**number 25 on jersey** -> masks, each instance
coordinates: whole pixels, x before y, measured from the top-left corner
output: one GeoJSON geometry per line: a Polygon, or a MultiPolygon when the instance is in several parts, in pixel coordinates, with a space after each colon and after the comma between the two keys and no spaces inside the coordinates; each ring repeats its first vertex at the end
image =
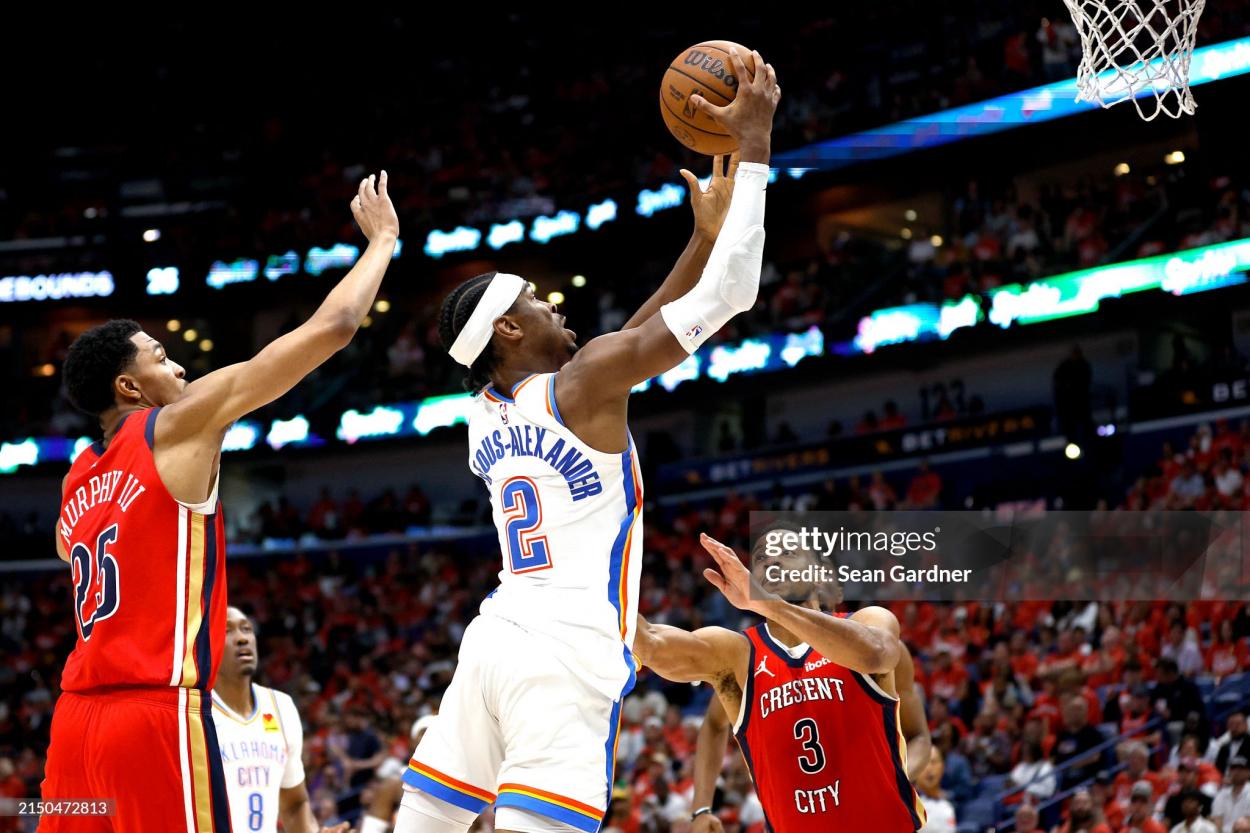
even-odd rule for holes
{"type": "Polygon", "coordinates": [[[525,476],[512,477],[504,483],[501,490],[502,505],[506,520],[506,535],[510,571],[515,574],[527,573],[549,568],[552,564],[546,537],[538,532],[542,522],[542,510],[537,488],[533,481],[525,476]]]}
{"type": "Polygon", "coordinates": [[[118,564],[108,547],[116,542],[118,535],[118,525],[114,524],[101,532],[96,541],[94,554],[83,542],[75,543],[71,550],[70,559],[74,592],[74,611],[81,636],[84,641],[90,639],[95,624],[110,617],[118,610],[119,597],[118,564]]]}

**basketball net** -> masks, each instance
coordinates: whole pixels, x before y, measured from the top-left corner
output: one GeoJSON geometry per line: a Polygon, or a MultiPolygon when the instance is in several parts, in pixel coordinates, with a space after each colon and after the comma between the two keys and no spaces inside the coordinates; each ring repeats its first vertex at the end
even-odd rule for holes
{"type": "Polygon", "coordinates": [[[1196,106],[1189,85],[1190,62],[1196,39],[1198,21],[1207,0],[1065,0],[1081,40],[1083,56],[1078,69],[1078,99],[1098,104],[1106,108],[1130,99],[1144,120],[1150,121],[1162,113],[1174,118],[1193,113],[1196,106]]]}

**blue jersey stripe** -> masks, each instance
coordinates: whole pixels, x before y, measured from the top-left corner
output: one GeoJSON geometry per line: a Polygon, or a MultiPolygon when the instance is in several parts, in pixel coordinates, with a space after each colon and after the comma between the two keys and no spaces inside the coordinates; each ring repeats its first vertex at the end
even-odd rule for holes
{"type": "Polygon", "coordinates": [[[755,642],[748,637],[747,640],[749,649],[748,672],[746,682],[742,692],[743,701],[742,714],[742,725],[738,727],[737,734],[744,738],[749,724],[753,707],[754,693],[754,680],[756,664],[756,651],[755,642]]]}
{"type": "Polygon", "coordinates": [[[617,700],[613,706],[609,721],[609,734],[605,745],[606,763],[607,801],[611,800],[614,781],[615,759],[615,743],[618,731],[622,700],[617,700]]]}
{"type": "Polygon", "coordinates": [[[517,391],[526,381],[539,374],[531,373],[520,380],[513,385],[510,391],[510,396],[515,397],[517,391]]]}
{"type": "Polygon", "coordinates": [[[621,459],[623,478],[623,487],[625,495],[625,512],[619,527],[617,536],[613,545],[609,565],[609,576],[608,593],[610,601],[617,613],[618,622],[623,612],[621,595],[622,567],[625,555],[624,550],[634,518],[636,508],[635,487],[632,466],[633,443],[631,437],[628,448],[621,454],[621,459]]]}
{"type": "Polygon", "coordinates": [[[226,833],[231,830],[231,820],[223,762],[218,743],[211,705],[204,707],[201,700],[200,718],[205,739],[205,752],[208,763],[210,779],[210,805],[215,833],[226,833]]]}
{"type": "Polygon", "coordinates": [[[616,746],[623,698],[633,685],[633,674],[620,698],[614,703],[609,720],[609,732],[605,748],[606,770],[606,787],[605,808],[609,807],[612,800],[614,782],[616,751],[616,746]]]}
{"type": "Polygon", "coordinates": [[[149,450],[154,450],[154,433],[157,416],[161,408],[157,407],[152,409],[145,421],[145,440],[149,450]]]}
{"type": "Polygon", "coordinates": [[[486,388],[485,392],[498,399],[508,404],[515,404],[514,396],[518,388],[528,380],[537,374],[531,373],[523,378],[513,385],[509,392],[509,396],[501,393],[492,385],[486,388]]]}
{"type": "Polygon", "coordinates": [[[480,813],[487,807],[489,802],[454,789],[430,778],[410,768],[405,771],[401,780],[407,785],[433,796],[454,806],[476,813],[480,813]]]}
{"type": "Polygon", "coordinates": [[[556,402],[555,385],[556,374],[552,373],[549,378],[547,395],[549,407],[552,415],[561,426],[565,425],[556,402]]]}
{"type": "Polygon", "coordinates": [[[601,820],[530,795],[511,792],[504,792],[499,795],[495,804],[496,808],[511,807],[530,811],[569,825],[585,833],[597,833],[601,825],[601,820]]]}
{"type": "MultiPolygon", "coordinates": [[[[753,757],[745,731],[741,731],[737,736],[740,748],[752,780],[754,786],[756,782],[756,778],[753,757]]],[[[776,829],[771,823],[768,818],[766,810],[761,800],[761,809],[764,813],[766,826],[769,831],[775,831],[776,829]]],[[[748,704],[748,711],[750,707],[748,704]]]]}
{"type": "Polygon", "coordinates": [[[218,548],[221,544],[217,537],[216,515],[209,515],[204,518],[205,531],[204,536],[204,577],[200,602],[204,613],[201,622],[199,633],[195,635],[195,655],[198,668],[198,678],[195,687],[207,691],[212,673],[212,632],[212,605],[217,577],[216,572],[218,548]]]}
{"type": "MultiPolygon", "coordinates": [[[[755,771],[753,758],[747,736],[747,732],[753,707],[754,693],[754,672],[756,665],[756,651],[755,642],[748,637],[749,655],[747,680],[742,693],[743,701],[742,710],[743,718],[742,723],[735,735],[754,785],[755,782],[755,771]]],[[[774,830],[764,810],[766,826],[770,832],[774,830]]],[[[761,801],[761,810],[763,806],[761,801]]]]}
{"type": "Polygon", "coordinates": [[[897,701],[881,693],[870,685],[864,675],[859,672],[851,670],[851,675],[859,685],[862,691],[869,697],[884,708],[892,708],[897,701]]]}

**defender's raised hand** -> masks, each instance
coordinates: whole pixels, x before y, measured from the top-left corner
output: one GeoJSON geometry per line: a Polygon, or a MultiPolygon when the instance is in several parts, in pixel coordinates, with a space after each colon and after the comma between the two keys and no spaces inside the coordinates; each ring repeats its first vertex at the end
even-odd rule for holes
{"type": "Polygon", "coordinates": [[[358,193],[351,203],[352,214],[365,236],[372,242],[376,236],[398,238],[399,224],[396,212],[387,192],[388,174],[384,169],[379,178],[373,175],[362,180],[358,188],[358,193]]]}
{"type": "Polygon", "coordinates": [[[758,610],[763,602],[778,600],[778,597],[762,588],[739,558],[733,549],[721,543],[704,532],[700,537],[700,542],[713,558],[720,569],[705,568],[704,575],[708,581],[718,588],[730,603],[742,610],[758,610]]]}

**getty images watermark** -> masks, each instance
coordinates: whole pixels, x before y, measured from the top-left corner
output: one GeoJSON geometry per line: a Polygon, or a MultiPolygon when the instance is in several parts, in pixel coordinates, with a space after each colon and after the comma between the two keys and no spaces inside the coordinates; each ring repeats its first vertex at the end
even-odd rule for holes
{"type": "Polygon", "coordinates": [[[792,601],[853,599],[866,602],[911,599],[937,601],[1112,600],[1152,600],[1239,599],[1250,593],[1250,559],[1245,512],[1051,512],[1032,510],[984,512],[824,512],[751,514],[751,568],[762,588],[792,601]]]}
{"type": "Polygon", "coordinates": [[[819,581],[854,582],[967,582],[972,572],[971,568],[948,569],[936,566],[920,568],[907,566],[901,559],[906,556],[937,552],[940,526],[924,532],[847,530],[843,525],[832,531],[805,525],[793,530],[782,526],[763,533],[763,554],[774,561],[764,563],[764,580],[770,582],[819,581]],[[855,568],[838,558],[848,552],[887,555],[901,560],[887,567],[855,568]],[[781,558],[788,553],[804,553],[799,564],[785,564],[781,558]],[[817,561],[811,558],[815,553],[828,561],[817,561]]]}

